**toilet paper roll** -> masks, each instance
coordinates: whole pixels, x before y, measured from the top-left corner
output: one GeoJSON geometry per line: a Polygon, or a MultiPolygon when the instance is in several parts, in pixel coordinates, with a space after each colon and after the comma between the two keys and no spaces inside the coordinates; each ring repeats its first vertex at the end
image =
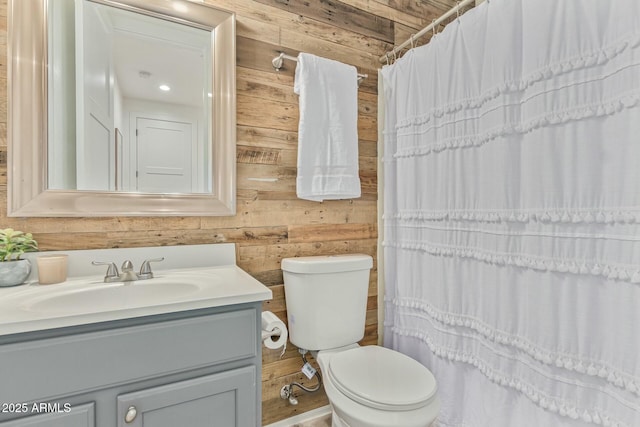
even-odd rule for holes
{"type": "Polygon", "coordinates": [[[276,315],[269,311],[264,311],[261,316],[263,345],[264,344],[267,349],[277,349],[282,347],[282,355],[286,349],[286,345],[288,336],[288,331],[283,321],[279,319],[276,315]]]}

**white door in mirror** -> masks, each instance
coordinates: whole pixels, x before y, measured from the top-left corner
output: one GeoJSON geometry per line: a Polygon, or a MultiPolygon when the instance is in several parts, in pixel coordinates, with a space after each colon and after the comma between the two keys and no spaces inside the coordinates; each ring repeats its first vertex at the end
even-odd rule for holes
{"type": "Polygon", "coordinates": [[[137,158],[138,168],[137,191],[155,193],[190,193],[194,192],[192,184],[192,155],[196,141],[194,137],[194,124],[144,118],[137,118],[137,158]]]}

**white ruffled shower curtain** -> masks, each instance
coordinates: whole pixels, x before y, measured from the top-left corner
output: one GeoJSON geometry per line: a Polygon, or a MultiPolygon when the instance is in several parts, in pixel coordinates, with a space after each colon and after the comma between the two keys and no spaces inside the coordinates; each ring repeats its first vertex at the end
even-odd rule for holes
{"type": "Polygon", "coordinates": [[[443,405],[439,420],[440,426],[473,427],[640,426],[640,0],[489,0],[459,18],[426,45],[415,49],[381,71],[384,112],[384,220],[385,345],[411,355],[429,367],[437,378],[443,405]]]}

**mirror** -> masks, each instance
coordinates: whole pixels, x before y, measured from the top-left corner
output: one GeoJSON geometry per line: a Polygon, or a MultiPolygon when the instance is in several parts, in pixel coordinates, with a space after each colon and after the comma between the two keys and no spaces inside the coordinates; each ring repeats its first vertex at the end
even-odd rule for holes
{"type": "Polygon", "coordinates": [[[209,193],[211,180],[208,129],[210,125],[212,93],[211,81],[212,47],[210,31],[90,1],[54,0],[48,9],[48,189],[146,192],[151,193],[209,193]]]}
{"type": "Polygon", "coordinates": [[[205,215],[233,215],[235,211],[235,16],[231,13],[188,0],[9,0],[9,171],[8,216],[205,215]]]}

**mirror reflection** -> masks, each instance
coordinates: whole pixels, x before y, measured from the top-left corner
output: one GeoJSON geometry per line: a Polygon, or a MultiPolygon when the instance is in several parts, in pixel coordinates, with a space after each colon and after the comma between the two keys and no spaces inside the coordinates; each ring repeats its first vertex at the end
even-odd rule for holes
{"type": "Polygon", "coordinates": [[[211,114],[212,74],[212,32],[86,0],[53,0],[48,10],[48,173],[48,189],[137,192],[144,193],[210,193],[212,180],[211,114]]]}

